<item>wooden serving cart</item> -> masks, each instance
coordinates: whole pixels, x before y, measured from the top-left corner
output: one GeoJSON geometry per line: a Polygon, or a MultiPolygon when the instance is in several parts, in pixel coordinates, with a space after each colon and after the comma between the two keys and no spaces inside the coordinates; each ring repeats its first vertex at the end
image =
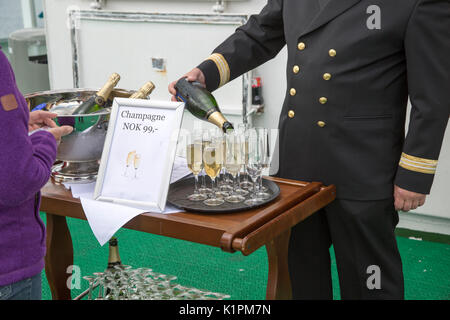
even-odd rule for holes
{"type": "MultiPolygon", "coordinates": [[[[324,186],[316,181],[310,183],[270,177],[264,177],[277,183],[281,191],[277,199],[263,207],[243,212],[210,215],[191,212],[183,212],[166,215],[155,213],[145,213],[137,216],[124,225],[125,228],[185,240],[217,247],[228,252],[240,251],[244,255],[249,255],[262,246],[266,246],[268,261],[268,278],[266,294],[266,299],[291,299],[291,287],[288,269],[288,246],[291,228],[319,210],[334,200],[336,194],[334,185],[324,186]]],[[[56,184],[50,180],[42,190],[42,197],[41,210],[47,213],[47,251],[45,269],[53,299],[71,299],[71,294],[66,282],[69,275],[66,273],[67,267],[73,264],[73,248],[71,235],[66,222],[66,216],[86,220],[79,198],[73,198],[71,192],[61,185],[56,184]]]]}

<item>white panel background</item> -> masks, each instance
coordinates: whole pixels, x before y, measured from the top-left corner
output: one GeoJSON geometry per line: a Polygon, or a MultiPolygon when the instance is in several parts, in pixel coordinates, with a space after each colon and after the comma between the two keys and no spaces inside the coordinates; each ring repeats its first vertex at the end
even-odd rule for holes
{"type": "MultiPolygon", "coordinates": [[[[129,22],[109,20],[85,20],[81,19],[78,31],[79,79],[79,87],[97,88],[102,85],[112,72],[118,72],[122,77],[117,87],[129,89],[138,88],[144,83],[150,80],[155,84],[156,88],[150,97],[153,99],[164,100],[171,99],[167,89],[169,83],[197,65],[211,54],[212,50],[218,45],[217,39],[224,39],[234,32],[238,25],[206,24],[186,24],[162,22],[129,22]],[[152,58],[164,58],[166,62],[166,72],[157,71],[152,68],[152,58]]],[[[214,92],[222,111],[227,114],[242,114],[242,76],[214,92]]]]}

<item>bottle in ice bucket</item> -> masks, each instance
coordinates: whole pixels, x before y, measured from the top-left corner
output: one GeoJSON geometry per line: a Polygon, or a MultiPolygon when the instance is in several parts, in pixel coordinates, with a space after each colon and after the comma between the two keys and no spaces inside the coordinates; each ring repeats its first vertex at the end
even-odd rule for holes
{"type": "Polygon", "coordinates": [[[154,90],[155,86],[150,80],[149,82],[145,83],[141,88],[130,96],[130,98],[137,99],[146,99],[151,93],[154,90]]]}
{"type": "Polygon", "coordinates": [[[108,80],[100,90],[95,94],[87,100],[81,104],[73,111],[72,115],[89,114],[95,112],[99,110],[104,107],[112,91],[119,81],[120,79],[120,75],[116,73],[113,73],[108,80]]]}
{"type": "Polygon", "coordinates": [[[182,78],[174,85],[177,92],[176,98],[180,101],[185,102],[187,109],[196,117],[200,119],[205,120],[214,124],[220,128],[225,132],[229,129],[233,129],[233,125],[224,118],[213,95],[204,88],[197,82],[189,82],[186,78],[182,78]]]}

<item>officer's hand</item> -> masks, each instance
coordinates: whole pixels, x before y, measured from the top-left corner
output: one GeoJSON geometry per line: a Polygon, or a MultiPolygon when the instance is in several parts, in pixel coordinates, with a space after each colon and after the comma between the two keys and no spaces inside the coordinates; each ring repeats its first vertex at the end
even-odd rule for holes
{"type": "Polygon", "coordinates": [[[53,134],[58,143],[59,144],[61,140],[61,137],[65,136],[69,134],[73,131],[73,127],[65,125],[66,126],[57,127],[48,129],[49,132],[53,134]]]}
{"type": "Polygon", "coordinates": [[[413,210],[421,206],[425,203],[426,195],[406,190],[399,187],[395,185],[394,188],[394,200],[395,200],[394,204],[396,210],[406,211],[413,210]]]}
{"type": "MultiPolygon", "coordinates": [[[[201,84],[206,88],[206,84],[205,77],[202,71],[198,68],[195,68],[189,72],[182,77],[183,78],[187,78],[188,81],[193,82],[195,81],[200,83],[201,84]]],[[[175,85],[178,80],[169,84],[168,91],[169,89],[170,94],[172,94],[172,101],[178,101],[175,96],[176,96],[176,92],[175,85]]]]}
{"type": "Polygon", "coordinates": [[[30,113],[28,128],[29,126],[29,132],[33,131],[37,129],[45,127],[49,127],[52,128],[57,127],[56,123],[51,119],[53,119],[58,116],[56,115],[58,114],[40,110],[31,112],[30,113]]]}

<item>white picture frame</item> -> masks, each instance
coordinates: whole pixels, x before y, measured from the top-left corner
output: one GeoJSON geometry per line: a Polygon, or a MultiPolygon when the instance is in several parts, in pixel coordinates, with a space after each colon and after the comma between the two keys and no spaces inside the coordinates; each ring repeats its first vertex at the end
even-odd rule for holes
{"type": "Polygon", "coordinates": [[[110,202],[146,210],[150,212],[163,212],[165,208],[173,163],[175,158],[177,142],[183,116],[184,103],[178,102],[159,101],[139,99],[115,98],[113,104],[107,133],[104,146],[94,193],[94,200],[110,202]]]}

